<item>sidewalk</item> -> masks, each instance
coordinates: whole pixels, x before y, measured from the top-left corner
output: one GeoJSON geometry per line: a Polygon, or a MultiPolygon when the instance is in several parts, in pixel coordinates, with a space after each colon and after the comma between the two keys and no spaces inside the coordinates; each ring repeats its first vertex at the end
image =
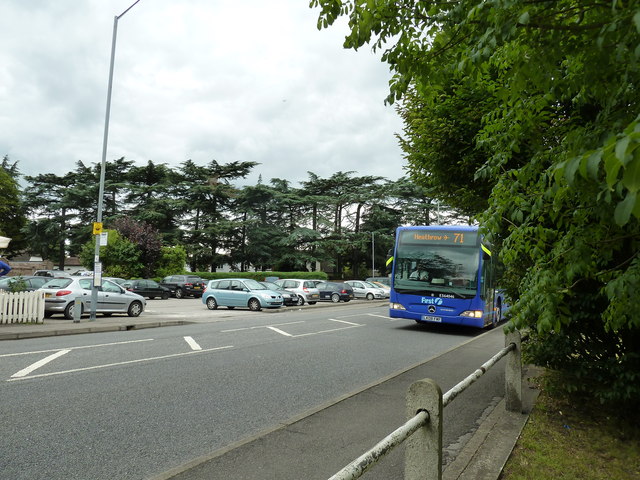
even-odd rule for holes
{"type": "Polygon", "coordinates": [[[119,316],[105,317],[100,314],[95,321],[91,321],[86,317],[76,324],[73,320],[59,319],[47,319],[41,324],[20,324],[0,324],[0,340],[12,340],[52,336],[119,331],[170,326],[176,326],[194,323],[186,320],[158,320],[157,318],[144,316],[136,317],[119,316]]]}

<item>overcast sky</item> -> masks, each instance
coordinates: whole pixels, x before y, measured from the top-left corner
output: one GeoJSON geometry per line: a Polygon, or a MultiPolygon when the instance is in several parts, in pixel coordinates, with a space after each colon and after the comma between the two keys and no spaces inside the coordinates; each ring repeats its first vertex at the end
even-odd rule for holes
{"type": "MultiPolygon", "coordinates": [[[[319,31],[316,26],[318,11],[308,8],[308,0],[142,0],[119,19],[107,160],[124,157],[141,165],[150,160],[175,167],[189,158],[202,166],[215,159],[220,163],[251,161],[260,163],[244,183],[255,184],[261,173],[264,183],[275,177],[290,180],[295,188],[312,172],[326,179],[337,171],[356,171],[362,175],[377,175],[394,180],[404,175],[402,154],[395,135],[402,132],[402,123],[394,107],[384,105],[391,73],[368,46],[356,52],[342,48],[346,24],[319,31]]],[[[44,173],[64,174],[74,169],[78,159],[88,165],[101,161],[109,66],[114,17],[125,11],[135,0],[1,0],[0,9],[0,156],[8,155],[26,176],[44,173]]]]}

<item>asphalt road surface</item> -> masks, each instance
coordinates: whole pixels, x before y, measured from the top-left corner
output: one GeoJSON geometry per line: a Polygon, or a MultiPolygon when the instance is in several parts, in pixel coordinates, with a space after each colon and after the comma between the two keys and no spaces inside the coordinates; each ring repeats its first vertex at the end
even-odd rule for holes
{"type": "MultiPolygon", "coordinates": [[[[147,479],[295,418],[447,351],[482,334],[483,330],[453,328],[442,325],[424,327],[389,317],[385,302],[353,302],[330,307],[281,309],[270,313],[220,309],[211,312],[197,299],[150,300],[145,315],[189,320],[197,323],[176,327],[0,342],[0,403],[3,413],[0,441],[0,477],[10,479],[147,479]]],[[[450,443],[457,441],[500,393],[501,377],[496,374],[472,412],[467,409],[459,414],[460,426],[452,430],[450,443]]],[[[445,381],[453,384],[468,375],[452,365],[445,381]]]]}

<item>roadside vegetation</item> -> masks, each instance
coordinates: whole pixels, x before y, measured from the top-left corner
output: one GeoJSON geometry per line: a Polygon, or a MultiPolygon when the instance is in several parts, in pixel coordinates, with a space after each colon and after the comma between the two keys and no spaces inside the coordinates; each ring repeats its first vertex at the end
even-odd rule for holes
{"type": "Polygon", "coordinates": [[[557,478],[583,480],[640,480],[640,413],[636,410],[630,411],[613,407],[604,407],[583,396],[570,395],[556,390],[548,383],[541,386],[541,393],[526,425],[501,475],[499,480],[541,480],[557,478]]]}
{"type": "MultiPolygon", "coordinates": [[[[141,167],[133,161],[122,158],[106,163],[103,227],[108,231],[108,245],[101,252],[104,274],[119,277],[157,277],[181,273],[185,263],[192,272],[213,271],[226,264],[242,272],[259,270],[303,271],[322,263],[322,269],[340,278],[363,278],[371,275],[372,263],[380,276],[389,275],[386,263],[396,227],[403,224],[429,224],[439,216],[449,222],[467,223],[469,217],[443,208],[426,189],[405,177],[394,181],[369,175],[360,176],[353,172],[338,172],[325,179],[308,171],[309,179],[296,185],[278,178],[254,185],[239,185],[257,164],[253,162],[210,163],[200,166],[188,160],[175,167],[149,162],[141,167]]],[[[24,177],[20,172],[18,161],[5,156],[0,162],[0,234],[13,238],[5,256],[25,253],[51,260],[62,269],[66,257],[79,256],[87,270],[93,269],[95,239],[92,233],[92,222],[96,219],[100,168],[98,163],[91,165],[78,161],[75,169],[62,175],[47,173],[24,177]]]]}
{"type": "Polygon", "coordinates": [[[339,20],[348,20],[349,30],[343,46],[359,50],[367,44],[380,53],[392,72],[388,102],[395,103],[405,123],[401,142],[411,178],[449,206],[473,216],[494,244],[504,267],[500,283],[510,299],[510,328],[529,329],[533,334],[523,347],[531,363],[562,373],[561,382],[565,390],[591,404],[616,406],[626,412],[636,411],[640,401],[640,119],[640,0],[595,2],[576,0],[538,1],[474,0],[381,2],[310,0],[311,6],[319,10],[318,28],[328,28],[339,20]]]}

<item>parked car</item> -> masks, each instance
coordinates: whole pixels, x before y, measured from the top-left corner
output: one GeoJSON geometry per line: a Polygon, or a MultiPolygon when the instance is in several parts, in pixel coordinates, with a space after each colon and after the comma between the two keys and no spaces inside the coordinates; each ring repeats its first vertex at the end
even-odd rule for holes
{"type": "Polygon", "coordinates": [[[64,271],[60,270],[54,270],[36,270],[33,275],[36,276],[41,276],[53,278],[70,278],[71,276],[70,274],[64,271]]]}
{"type": "Polygon", "coordinates": [[[389,276],[376,276],[372,277],[369,277],[364,280],[375,284],[377,282],[384,284],[390,287],[391,283],[391,280],[389,276]]]}
{"type": "Polygon", "coordinates": [[[121,286],[129,280],[117,277],[103,277],[103,280],[108,280],[121,286]]]}
{"type": "MultiPolygon", "coordinates": [[[[82,302],[82,312],[87,312],[91,310],[91,291],[93,283],[93,278],[89,277],[52,278],[39,289],[44,292],[45,300],[45,316],[50,317],[55,314],[62,314],[68,319],[73,319],[73,313],[76,297],[80,297],[82,302]]],[[[137,317],[142,313],[146,305],[146,300],[142,296],[126,290],[120,286],[107,280],[103,280],[102,286],[98,288],[98,294],[96,312],[109,316],[114,313],[125,313],[131,317],[137,317]]]]}
{"type": "Polygon", "coordinates": [[[295,293],[285,289],[278,285],[272,282],[262,281],[260,283],[270,290],[275,291],[281,294],[283,298],[283,306],[292,306],[298,304],[298,295],[295,293]]]}
{"type": "Polygon", "coordinates": [[[172,275],[164,278],[159,284],[168,288],[173,296],[177,298],[183,298],[186,296],[192,296],[196,298],[201,297],[205,288],[206,282],[198,276],[192,275],[172,275]]]}
{"type": "Polygon", "coordinates": [[[379,288],[382,289],[385,294],[385,298],[389,298],[390,297],[390,293],[391,287],[381,282],[376,281],[372,281],[368,283],[370,283],[379,288]]]}
{"type": "Polygon", "coordinates": [[[168,288],[161,285],[155,281],[150,279],[138,279],[134,280],[129,280],[120,285],[129,291],[150,299],[154,299],[157,297],[164,299],[168,299],[170,295],[170,291],[168,288]]]}
{"type": "Polygon", "coordinates": [[[253,279],[233,278],[227,279],[211,280],[207,283],[206,288],[202,297],[202,301],[210,310],[214,310],[221,306],[225,306],[230,309],[238,307],[243,307],[248,308],[253,311],[259,311],[263,308],[280,308],[283,304],[283,296],[278,292],[270,290],[259,282],[253,279]]]}
{"type": "Polygon", "coordinates": [[[314,281],[310,280],[294,279],[281,279],[274,282],[287,290],[294,292],[298,295],[298,306],[304,305],[305,301],[312,305],[318,302],[320,298],[319,292],[315,285],[314,281]]]}
{"type": "Polygon", "coordinates": [[[0,290],[9,291],[33,291],[39,288],[48,281],[50,280],[50,278],[41,276],[12,276],[10,277],[3,277],[0,281],[0,290]]]}
{"type": "Polygon", "coordinates": [[[356,298],[365,298],[369,300],[386,298],[386,293],[381,289],[368,282],[364,281],[354,280],[351,280],[344,282],[352,286],[356,298]]]}
{"type": "Polygon", "coordinates": [[[348,302],[354,298],[354,292],[351,286],[342,282],[323,282],[316,285],[319,291],[320,300],[330,301],[337,303],[341,301],[348,302]]]}

